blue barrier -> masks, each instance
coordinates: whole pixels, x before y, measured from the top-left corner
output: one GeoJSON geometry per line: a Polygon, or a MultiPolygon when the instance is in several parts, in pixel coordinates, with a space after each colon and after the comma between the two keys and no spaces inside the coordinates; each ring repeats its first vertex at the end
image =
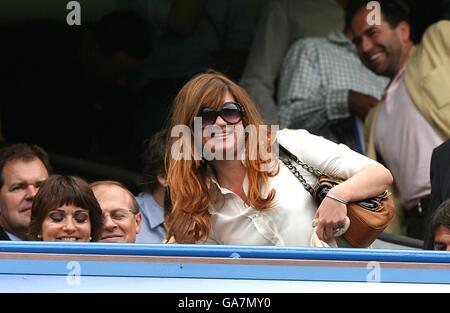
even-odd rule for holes
{"type": "Polygon", "coordinates": [[[251,291],[271,283],[300,287],[299,283],[307,284],[318,283],[344,283],[348,284],[372,282],[387,284],[443,284],[450,288],[450,252],[394,250],[350,249],[322,249],[283,247],[265,247],[190,245],[74,243],[34,242],[6,242],[0,242],[0,291],[14,291],[14,288],[24,291],[133,291],[139,286],[137,290],[158,291],[158,286],[189,285],[193,288],[210,284],[215,289],[246,282],[245,289],[251,291]],[[83,281],[76,290],[70,283],[70,279],[83,281]]]}

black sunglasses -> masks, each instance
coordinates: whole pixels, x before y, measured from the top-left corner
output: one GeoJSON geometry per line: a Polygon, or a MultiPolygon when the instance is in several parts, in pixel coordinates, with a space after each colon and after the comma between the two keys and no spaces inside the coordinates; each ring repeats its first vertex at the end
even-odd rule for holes
{"type": "Polygon", "coordinates": [[[226,102],[220,110],[215,110],[208,108],[203,108],[198,116],[202,118],[202,128],[212,125],[214,125],[219,115],[223,120],[229,124],[237,124],[243,119],[244,115],[244,111],[243,107],[239,104],[234,102],[226,102]]]}

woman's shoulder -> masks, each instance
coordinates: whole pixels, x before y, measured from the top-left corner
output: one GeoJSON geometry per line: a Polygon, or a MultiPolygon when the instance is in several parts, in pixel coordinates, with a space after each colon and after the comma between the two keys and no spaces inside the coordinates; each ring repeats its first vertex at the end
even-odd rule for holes
{"type": "Polygon", "coordinates": [[[334,148],[330,148],[324,149],[324,146],[328,146],[330,142],[322,137],[317,136],[310,133],[306,130],[302,129],[284,129],[277,132],[276,139],[278,145],[281,146],[289,151],[294,155],[305,162],[311,162],[317,158],[317,153],[322,154],[323,150],[334,150],[334,148]]]}
{"type": "Polygon", "coordinates": [[[305,144],[314,144],[320,142],[324,138],[313,135],[306,130],[302,129],[291,129],[285,128],[287,129],[279,130],[276,134],[276,139],[279,144],[286,148],[290,150],[292,149],[296,150],[302,146],[305,146],[305,144]]]}
{"type": "Polygon", "coordinates": [[[294,129],[287,128],[277,131],[276,135],[277,139],[283,139],[293,137],[291,138],[302,136],[312,136],[307,130],[301,129],[294,129]]]}
{"type": "Polygon", "coordinates": [[[284,129],[277,132],[277,143],[298,157],[305,162],[314,164],[315,162],[324,163],[343,156],[355,157],[356,152],[351,151],[347,146],[341,144],[337,144],[322,137],[314,135],[303,129],[284,129]]]}
{"type": "Polygon", "coordinates": [[[297,130],[285,129],[278,132],[276,137],[279,144],[288,150],[305,163],[333,176],[347,178],[351,176],[362,168],[368,165],[376,164],[376,162],[352,150],[343,144],[337,144],[322,137],[311,134],[305,130],[297,130]]]}

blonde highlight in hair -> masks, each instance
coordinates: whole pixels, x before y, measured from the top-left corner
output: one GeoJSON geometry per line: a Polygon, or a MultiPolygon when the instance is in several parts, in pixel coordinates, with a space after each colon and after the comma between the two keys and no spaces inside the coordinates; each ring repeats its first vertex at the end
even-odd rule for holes
{"type": "MultiPolygon", "coordinates": [[[[168,219],[169,232],[167,238],[174,236],[177,243],[197,243],[207,239],[209,232],[209,219],[210,215],[208,211],[211,201],[208,185],[209,177],[206,162],[196,159],[194,153],[194,143],[192,127],[195,118],[203,107],[218,108],[222,105],[225,94],[229,92],[244,109],[245,113],[242,121],[244,126],[253,125],[257,132],[246,137],[246,152],[245,159],[249,184],[248,197],[250,204],[257,210],[263,210],[271,207],[275,196],[275,190],[269,190],[264,198],[261,192],[267,186],[269,178],[275,176],[278,172],[279,166],[275,165],[268,171],[262,170],[262,166],[269,164],[270,160],[262,159],[259,153],[256,158],[251,158],[250,153],[256,148],[259,152],[261,142],[259,126],[263,124],[259,113],[254,103],[243,89],[220,73],[209,71],[209,72],[197,75],[184,85],[176,97],[173,104],[170,121],[170,130],[179,125],[186,125],[191,127],[191,138],[189,147],[183,146],[190,149],[190,158],[179,160],[172,159],[171,149],[178,139],[170,137],[170,131],[166,151],[166,162],[168,183],[173,207],[168,219]]],[[[267,149],[272,142],[272,134],[268,131],[263,139],[267,149]]]]}

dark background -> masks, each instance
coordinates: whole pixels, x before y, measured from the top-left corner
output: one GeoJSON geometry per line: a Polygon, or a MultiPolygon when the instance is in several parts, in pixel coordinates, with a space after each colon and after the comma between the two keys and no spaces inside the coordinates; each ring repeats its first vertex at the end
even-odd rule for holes
{"type": "MultiPolygon", "coordinates": [[[[140,118],[141,106],[146,104],[138,101],[139,95],[132,91],[103,88],[81,88],[83,76],[76,61],[77,43],[83,30],[106,14],[118,9],[119,1],[105,0],[81,0],[81,26],[67,26],[66,17],[69,12],[65,7],[69,1],[57,0],[13,0],[0,2],[0,36],[1,40],[0,61],[1,86],[0,91],[1,145],[24,141],[40,145],[51,153],[56,171],[83,176],[88,179],[115,178],[124,181],[131,187],[141,168],[140,156],[144,147],[143,141],[165,123],[162,118],[152,122],[152,129],[145,134],[140,133],[135,121],[140,118]],[[25,125],[36,125],[31,129],[25,125]]],[[[419,34],[429,25],[443,17],[443,11],[438,1],[413,1],[416,6],[416,21],[419,34]]],[[[243,0],[251,7],[256,19],[267,0],[243,0]]]]}

